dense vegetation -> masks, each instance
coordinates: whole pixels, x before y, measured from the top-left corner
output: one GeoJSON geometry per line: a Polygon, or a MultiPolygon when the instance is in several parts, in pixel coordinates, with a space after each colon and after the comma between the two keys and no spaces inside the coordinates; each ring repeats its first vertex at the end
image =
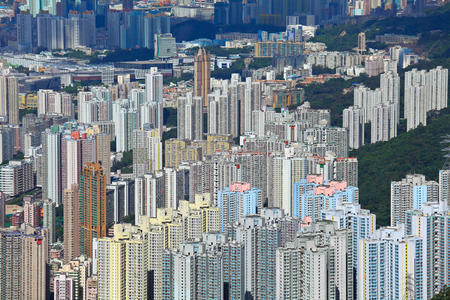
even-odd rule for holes
{"type": "Polygon", "coordinates": [[[423,16],[419,17],[394,17],[394,16],[376,20],[370,20],[360,24],[349,23],[328,28],[323,28],[318,31],[316,37],[311,41],[324,42],[330,50],[342,51],[349,50],[357,46],[357,35],[364,31],[368,40],[374,40],[376,35],[382,35],[386,33],[413,35],[420,35],[418,50],[426,51],[431,50],[429,54],[430,58],[446,56],[450,57],[450,22],[447,21],[450,17],[450,3],[440,8],[429,11],[423,16]]]}
{"type": "MultiPolygon", "coordinates": [[[[232,73],[237,73],[242,75],[242,72],[245,68],[244,58],[240,58],[232,62],[231,68],[217,68],[211,73],[211,77],[218,79],[230,79],[232,73]]],[[[272,65],[272,58],[252,58],[250,63],[248,66],[249,69],[255,69],[264,68],[272,65]]]]}
{"type": "Polygon", "coordinates": [[[343,90],[348,89],[354,84],[359,83],[373,89],[374,88],[379,87],[379,76],[369,77],[364,74],[360,76],[349,80],[340,79],[331,79],[322,84],[312,84],[304,87],[305,91],[306,100],[310,102],[312,108],[319,109],[330,109],[331,113],[331,124],[334,126],[342,126],[342,112],[344,108],[353,105],[353,92],[351,91],[344,93],[343,90]]]}
{"type": "Polygon", "coordinates": [[[443,136],[450,133],[450,108],[441,111],[428,121],[431,123],[426,126],[421,126],[411,131],[399,134],[399,136],[387,142],[366,145],[358,150],[353,151],[350,155],[358,157],[359,167],[359,176],[360,202],[363,208],[367,208],[377,215],[377,225],[388,225],[390,221],[390,182],[400,180],[408,174],[416,173],[423,174],[430,180],[437,180],[438,176],[438,171],[442,166],[444,162],[443,152],[441,150],[446,146],[441,142],[443,136]]]}
{"type": "Polygon", "coordinates": [[[450,287],[446,286],[447,287],[444,287],[442,291],[438,294],[433,297],[432,300],[446,300],[450,299],[450,287]]]}
{"type": "Polygon", "coordinates": [[[122,160],[118,161],[114,161],[113,166],[112,164],[111,170],[112,172],[116,172],[117,170],[121,170],[122,173],[132,173],[133,155],[132,149],[131,151],[123,152],[123,155],[122,160]],[[131,168],[131,172],[129,172],[130,170],[131,168]]]}
{"type": "Polygon", "coordinates": [[[166,127],[177,127],[177,109],[168,107],[163,109],[163,121],[166,127]]]}
{"type": "Polygon", "coordinates": [[[104,57],[100,57],[95,55],[90,58],[90,63],[104,63],[111,62],[128,61],[132,61],[149,60],[154,58],[154,50],[147,48],[137,48],[135,49],[123,49],[112,51],[107,52],[104,57]]]}

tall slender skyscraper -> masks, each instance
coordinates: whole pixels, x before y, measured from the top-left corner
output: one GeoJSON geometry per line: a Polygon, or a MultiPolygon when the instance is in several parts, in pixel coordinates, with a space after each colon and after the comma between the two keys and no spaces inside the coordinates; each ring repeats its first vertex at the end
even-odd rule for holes
{"type": "Polygon", "coordinates": [[[358,52],[362,53],[366,51],[366,39],[365,32],[362,32],[358,34],[358,52]]]}
{"type": "Polygon", "coordinates": [[[450,169],[446,169],[448,170],[440,170],[439,173],[439,201],[447,203],[447,206],[450,207],[450,169]]]}
{"type": "Polygon", "coordinates": [[[364,127],[363,114],[362,109],[352,106],[343,110],[343,127],[348,129],[349,139],[348,138],[349,143],[349,147],[353,149],[357,149],[364,145],[364,127]]]}
{"type": "Polygon", "coordinates": [[[17,16],[16,14],[17,22],[17,34],[18,50],[21,51],[27,52],[31,52],[33,45],[32,41],[33,41],[32,37],[33,29],[33,18],[31,14],[18,14],[17,16]]]}
{"type": "Polygon", "coordinates": [[[106,236],[106,218],[107,214],[106,203],[106,188],[104,171],[99,163],[87,163],[83,168],[80,179],[80,222],[81,226],[80,239],[80,252],[92,258],[92,240],[95,238],[100,238],[106,236]]]}
{"type": "Polygon", "coordinates": [[[63,199],[64,217],[64,259],[65,263],[69,263],[73,259],[80,256],[80,213],[79,190],[79,185],[72,185],[71,188],[65,190],[63,199]]]}
{"type": "Polygon", "coordinates": [[[147,269],[148,250],[148,244],[143,235],[127,232],[122,233],[118,234],[115,233],[114,238],[101,238],[98,242],[98,258],[99,278],[98,299],[147,299],[149,290],[147,287],[149,273],[147,269]]]}
{"type": "Polygon", "coordinates": [[[56,227],[56,218],[55,203],[51,201],[47,199],[43,201],[43,227],[48,229],[48,236],[49,242],[50,244],[55,242],[56,240],[56,231],[55,233],[56,227]]]}
{"type": "Polygon", "coordinates": [[[154,129],[145,127],[141,129],[137,129],[133,131],[133,172],[136,177],[142,176],[148,172],[153,172],[162,169],[162,145],[158,129],[154,129]]]}
{"type": "Polygon", "coordinates": [[[62,150],[62,136],[58,126],[54,125],[51,129],[47,129],[42,135],[42,150],[43,154],[42,158],[43,162],[42,164],[43,180],[43,198],[48,198],[55,202],[58,207],[62,202],[62,160],[61,156],[62,150]]]}
{"type": "Polygon", "coordinates": [[[5,209],[6,195],[2,192],[0,192],[0,228],[3,228],[5,225],[5,209]]]}
{"type": "Polygon", "coordinates": [[[62,140],[62,191],[70,187],[74,184],[80,184],[80,176],[82,168],[87,162],[97,162],[96,156],[97,152],[96,141],[92,136],[89,136],[85,133],[81,133],[78,131],[74,131],[69,135],[65,136],[62,140]]]}
{"type": "Polygon", "coordinates": [[[201,97],[194,97],[190,94],[185,97],[179,97],[177,101],[177,135],[178,139],[199,140],[203,140],[203,102],[201,97]]]}
{"type": "MultiPolygon", "coordinates": [[[[415,284],[416,295],[417,299],[430,299],[444,288],[450,284],[450,252],[448,249],[450,234],[450,214],[447,206],[442,203],[424,203],[421,209],[408,211],[405,218],[405,234],[420,237],[423,241],[423,247],[420,249],[423,254],[424,261],[419,264],[416,262],[417,269],[424,272],[421,278],[416,276],[411,278],[419,278],[415,284]]],[[[407,248],[408,256],[410,255],[410,248],[407,248]]]]}
{"type": "Polygon", "coordinates": [[[150,73],[146,74],[145,81],[146,96],[146,100],[148,103],[155,102],[159,103],[162,102],[163,98],[163,77],[156,67],[150,69],[150,73]]]}
{"type": "Polygon", "coordinates": [[[0,76],[0,116],[8,116],[8,124],[20,124],[19,115],[18,92],[18,79],[12,76],[8,76],[2,75],[4,76],[0,76]]]}
{"type": "Polygon", "coordinates": [[[95,135],[96,145],[96,150],[97,154],[96,156],[97,160],[101,165],[104,171],[106,178],[106,184],[110,184],[111,182],[110,170],[111,168],[111,152],[110,148],[111,140],[111,136],[107,134],[103,133],[95,135]]]}
{"type": "Polygon", "coordinates": [[[203,106],[207,106],[208,96],[210,89],[210,57],[204,48],[200,48],[198,52],[194,58],[194,88],[195,96],[201,96],[203,99],[203,106]]]}

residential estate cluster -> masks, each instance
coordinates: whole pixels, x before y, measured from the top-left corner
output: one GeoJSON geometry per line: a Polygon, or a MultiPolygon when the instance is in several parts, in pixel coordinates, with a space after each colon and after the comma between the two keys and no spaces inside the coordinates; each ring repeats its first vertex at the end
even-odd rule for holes
{"type": "Polygon", "coordinates": [[[450,135],[440,137],[446,162],[431,178],[409,171],[390,182],[390,207],[384,207],[391,223],[367,209],[360,178],[368,171],[360,166],[359,151],[420,131],[448,111],[448,71],[445,62],[426,67],[428,58],[417,46],[421,36],[384,33],[366,39],[366,32],[355,33],[355,48],[337,52],[315,39],[329,26],[349,21],[401,16],[423,16],[425,8],[441,7],[443,1],[300,1],[288,0],[168,1],[27,1],[0,10],[0,19],[10,18],[0,30],[0,277],[0,299],[72,300],[123,299],[431,299],[450,285],[450,168],[448,146],[450,135]],[[180,33],[189,23],[215,26],[215,39],[180,40],[180,33]],[[330,100],[323,96],[323,85],[333,88],[338,87],[330,100]],[[5,28],[13,29],[10,33],[2,35],[5,28]]]}

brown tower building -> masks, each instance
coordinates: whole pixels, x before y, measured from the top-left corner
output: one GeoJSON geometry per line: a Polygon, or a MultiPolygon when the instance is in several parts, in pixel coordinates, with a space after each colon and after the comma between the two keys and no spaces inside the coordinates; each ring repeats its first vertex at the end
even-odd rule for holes
{"type": "Polygon", "coordinates": [[[18,92],[18,78],[2,75],[4,76],[0,76],[0,115],[8,117],[8,124],[20,124],[19,115],[18,92]]]}
{"type": "Polygon", "coordinates": [[[87,163],[82,170],[80,180],[80,192],[79,196],[80,200],[80,223],[81,227],[80,236],[80,250],[81,254],[85,254],[90,257],[92,257],[92,242],[93,238],[100,238],[106,236],[107,219],[106,196],[106,181],[103,169],[99,163],[87,163]]]}
{"type": "Polygon", "coordinates": [[[210,91],[210,57],[207,53],[205,49],[200,48],[198,52],[194,58],[194,88],[195,96],[201,96],[203,99],[203,106],[208,106],[208,95],[210,91]]]}
{"type": "Polygon", "coordinates": [[[64,220],[64,262],[69,263],[73,259],[80,256],[80,213],[79,190],[79,186],[75,184],[69,189],[64,190],[63,198],[64,220]]]}

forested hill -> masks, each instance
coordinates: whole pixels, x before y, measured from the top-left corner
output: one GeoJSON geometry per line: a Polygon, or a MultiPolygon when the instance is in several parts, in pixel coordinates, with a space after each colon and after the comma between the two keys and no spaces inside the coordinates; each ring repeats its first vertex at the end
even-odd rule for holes
{"type": "Polygon", "coordinates": [[[444,152],[441,150],[448,145],[441,143],[445,135],[450,133],[450,108],[448,108],[434,114],[434,116],[429,118],[429,124],[426,126],[421,126],[411,131],[402,133],[397,137],[387,142],[366,145],[359,149],[352,152],[351,155],[358,157],[359,167],[359,179],[360,201],[362,207],[369,209],[377,215],[377,225],[389,225],[390,221],[390,182],[400,180],[408,174],[418,173],[423,174],[430,180],[438,180],[438,173],[444,162],[444,152]]]}

